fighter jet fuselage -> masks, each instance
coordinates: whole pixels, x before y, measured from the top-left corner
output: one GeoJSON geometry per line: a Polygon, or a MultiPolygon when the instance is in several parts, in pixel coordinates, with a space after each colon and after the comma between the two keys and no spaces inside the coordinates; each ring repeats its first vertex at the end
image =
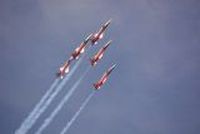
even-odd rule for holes
{"type": "Polygon", "coordinates": [[[103,75],[100,79],[100,80],[93,84],[93,85],[95,89],[95,90],[99,90],[100,89],[102,85],[104,85],[106,81],[107,81],[109,76],[116,66],[116,64],[115,64],[109,68],[103,75]]]}
{"type": "Polygon", "coordinates": [[[59,68],[58,76],[62,79],[63,79],[64,75],[68,73],[69,72],[69,68],[71,61],[72,60],[69,60],[66,62],[65,63],[62,67],[59,68]]]}
{"type": "Polygon", "coordinates": [[[102,39],[104,35],[105,31],[111,22],[111,19],[107,21],[100,29],[97,33],[93,34],[92,38],[91,39],[92,45],[97,44],[98,40],[102,39]]]}
{"type": "Polygon", "coordinates": [[[97,52],[98,53],[94,55],[90,60],[92,66],[95,66],[97,63],[103,56],[106,50],[111,43],[113,41],[111,40],[105,44],[104,47],[103,47],[97,52]]]}
{"type": "Polygon", "coordinates": [[[77,59],[81,56],[79,55],[85,52],[85,47],[86,49],[87,44],[89,41],[92,35],[91,33],[80,45],[80,46],[75,49],[75,51],[71,54],[71,58],[69,59],[77,59]]]}
{"type": "Polygon", "coordinates": [[[87,44],[81,43],[81,45],[77,48],[75,50],[71,55],[72,58],[74,59],[78,59],[80,56],[80,54],[84,53],[86,45],[87,44]]]}

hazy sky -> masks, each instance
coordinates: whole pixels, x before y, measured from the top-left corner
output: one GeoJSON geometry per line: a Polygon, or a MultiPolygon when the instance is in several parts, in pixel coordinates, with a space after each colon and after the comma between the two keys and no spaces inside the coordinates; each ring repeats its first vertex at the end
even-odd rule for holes
{"type": "Polygon", "coordinates": [[[56,99],[47,111],[30,131],[30,133],[34,133],[44,120],[58,103],[74,82],[81,76],[82,72],[89,64],[88,57],[93,55],[100,47],[110,39],[114,41],[108,49],[104,57],[95,68],[91,70],[70,100],[51,124],[47,128],[44,132],[46,134],[55,134],[59,133],[92,89],[92,83],[96,81],[105,70],[113,63],[118,63],[117,67],[101,91],[96,93],[78,118],[69,130],[68,134],[161,134],[200,134],[200,14],[200,0],[125,0],[121,1],[111,0],[41,0],[0,0],[0,61],[0,134],[13,134],[20,124],[39,101],[54,80],[57,70],[70,55],[71,53],[87,35],[98,30],[101,25],[111,17],[113,21],[106,33],[105,37],[99,44],[88,50],[88,54],[83,63],[63,91],[56,99]]]}

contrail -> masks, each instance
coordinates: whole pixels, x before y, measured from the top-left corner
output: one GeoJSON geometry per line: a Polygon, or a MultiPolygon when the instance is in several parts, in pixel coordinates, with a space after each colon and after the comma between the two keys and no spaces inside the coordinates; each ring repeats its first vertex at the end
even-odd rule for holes
{"type": "Polygon", "coordinates": [[[35,134],[41,134],[44,129],[52,122],[54,118],[62,108],[64,105],[68,100],[71,96],[78,86],[89,70],[90,68],[88,67],[87,69],[82,75],[79,79],[77,82],[76,80],[76,82],[66,95],[64,97],[59,104],[50,115],[48,118],[47,117],[41,127],[37,130],[35,134]]]}
{"type": "Polygon", "coordinates": [[[78,67],[83,59],[84,55],[77,61],[77,62],[73,68],[71,70],[61,82],[55,90],[50,96],[47,97],[49,97],[44,103],[39,110],[38,109],[36,114],[35,112],[35,116],[31,118],[31,120],[27,123],[26,123],[25,127],[18,131],[17,132],[16,134],[26,134],[32,127],[39,118],[41,115],[41,114],[45,112],[45,111],[51,103],[56,96],[62,89],[66,83],[71,77],[78,67]]]}
{"type": "Polygon", "coordinates": [[[55,90],[49,97],[42,107],[40,109],[36,114],[29,124],[29,126],[25,129],[27,129],[25,133],[32,127],[39,118],[41,115],[41,114],[45,112],[45,111],[51,103],[56,96],[62,89],[66,83],[71,77],[76,70],[80,64],[82,60],[82,58],[76,62],[78,63],[76,64],[75,65],[71,70],[61,82],[55,90]]]}
{"type": "Polygon", "coordinates": [[[79,109],[67,124],[61,132],[60,134],[65,134],[76,119],[87,104],[93,95],[94,95],[95,91],[93,91],[93,92],[89,94],[89,95],[82,104],[79,109]]]}
{"type": "Polygon", "coordinates": [[[50,95],[51,94],[58,83],[59,81],[59,79],[55,79],[51,86],[50,87],[46,92],[44,96],[42,98],[37,104],[32,111],[25,120],[24,120],[19,128],[19,130],[18,128],[15,132],[15,134],[22,134],[23,130],[27,127],[28,124],[38,111],[46,100],[50,95]]]}

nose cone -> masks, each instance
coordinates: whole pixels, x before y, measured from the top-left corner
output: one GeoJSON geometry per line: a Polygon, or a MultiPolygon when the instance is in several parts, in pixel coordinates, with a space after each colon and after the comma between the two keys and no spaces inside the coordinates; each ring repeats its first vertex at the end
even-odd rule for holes
{"type": "Polygon", "coordinates": [[[113,66],[112,64],[111,70],[115,69],[116,65],[115,63],[113,66]]]}
{"type": "Polygon", "coordinates": [[[112,40],[109,41],[105,44],[104,49],[106,49],[112,42],[112,40]]]}
{"type": "Polygon", "coordinates": [[[115,69],[116,65],[117,64],[115,64],[111,66],[108,71],[109,74],[115,69]]]}
{"type": "Polygon", "coordinates": [[[85,42],[85,44],[90,40],[93,34],[91,34],[88,36],[87,37],[84,42],[85,42]]]}
{"type": "Polygon", "coordinates": [[[110,24],[112,20],[112,19],[111,17],[108,21],[110,24]]]}
{"type": "Polygon", "coordinates": [[[105,24],[106,27],[111,23],[112,19],[109,19],[105,24]]]}

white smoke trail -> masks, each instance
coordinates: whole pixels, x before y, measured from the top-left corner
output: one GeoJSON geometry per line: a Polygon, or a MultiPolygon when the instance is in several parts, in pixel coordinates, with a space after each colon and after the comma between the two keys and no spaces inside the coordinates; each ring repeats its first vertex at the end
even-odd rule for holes
{"type": "Polygon", "coordinates": [[[79,109],[67,124],[63,129],[60,134],[65,134],[76,119],[87,104],[93,95],[94,95],[95,91],[93,91],[93,92],[89,94],[89,95],[82,104],[79,109]]]}
{"type": "Polygon", "coordinates": [[[25,127],[24,127],[18,131],[17,132],[16,134],[26,134],[32,127],[39,118],[41,115],[41,114],[45,112],[45,111],[51,103],[56,96],[62,89],[66,83],[71,77],[78,67],[83,59],[83,57],[81,57],[77,62],[73,68],[71,70],[61,82],[55,90],[50,96],[47,97],[49,97],[40,108],[40,109],[36,111],[38,112],[34,114],[36,115],[32,118],[31,119],[30,121],[26,123],[25,127]]]}
{"type": "Polygon", "coordinates": [[[76,80],[76,82],[66,95],[64,97],[58,105],[50,115],[48,118],[47,117],[41,127],[37,130],[35,134],[41,134],[44,129],[52,122],[54,118],[62,108],[64,105],[69,99],[78,86],[89,70],[90,68],[88,67],[87,69],[82,75],[79,79],[77,82],[76,80]]]}
{"type": "Polygon", "coordinates": [[[49,97],[42,107],[40,109],[36,114],[29,124],[30,125],[26,128],[26,132],[25,133],[32,127],[39,118],[41,115],[41,114],[45,112],[45,111],[51,103],[56,96],[62,89],[67,82],[71,77],[80,64],[82,60],[83,59],[80,59],[71,70],[61,82],[55,90],[49,97]]]}
{"type": "Polygon", "coordinates": [[[29,123],[41,107],[43,104],[53,91],[57,84],[58,84],[59,80],[60,79],[56,79],[52,84],[45,94],[42,98],[37,104],[32,111],[25,120],[24,120],[19,128],[19,130],[18,128],[15,132],[15,134],[22,134],[23,130],[27,127],[29,123]]]}

